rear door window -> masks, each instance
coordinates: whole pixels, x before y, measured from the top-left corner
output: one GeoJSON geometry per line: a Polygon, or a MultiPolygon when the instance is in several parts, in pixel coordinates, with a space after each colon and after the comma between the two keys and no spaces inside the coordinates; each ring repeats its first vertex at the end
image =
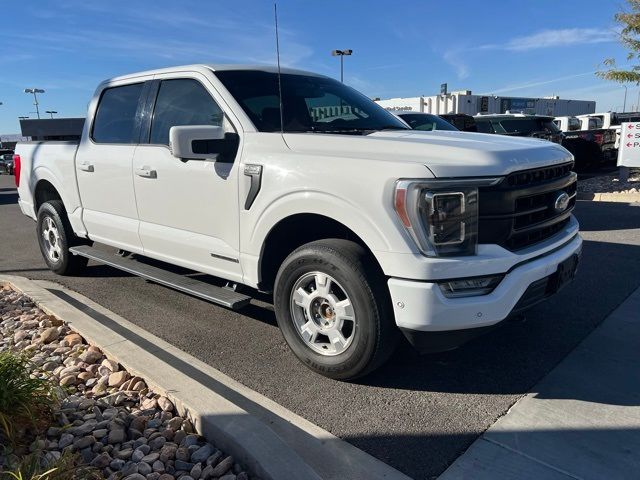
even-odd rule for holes
{"type": "Polygon", "coordinates": [[[96,113],[92,129],[92,139],[97,143],[112,143],[129,144],[138,142],[138,137],[136,116],[144,84],[138,83],[105,89],[102,93],[96,113]]]}

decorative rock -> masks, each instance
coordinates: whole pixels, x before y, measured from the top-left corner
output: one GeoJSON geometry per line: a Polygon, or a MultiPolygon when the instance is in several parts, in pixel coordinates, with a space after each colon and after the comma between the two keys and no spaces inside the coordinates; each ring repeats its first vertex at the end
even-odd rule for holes
{"type": "Polygon", "coordinates": [[[157,400],[158,406],[164,411],[173,411],[174,407],[173,403],[167,398],[163,396],[160,396],[157,400]]]}
{"type": "Polygon", "coordinates": [[[110,464],[112,460],[108,453],[103,453],[94,458],[90,465],[99,469],[102,469],[106,467],[110,464]]]}
{"type": "Polygon", "coordinates": [[[219,480],[236,480],[236,475],[234,474],[227,474],[229,475],[225,475],[219,478],[219,480]]]}
{"type": "Polygon", "coordinates": [[[138,473],[134,473],[125,477],[124,480],[146,480],[146,477],[138,473]]]}
{"type": "Polygon", "coordinates": [[[249,480],[249,477],[247,473],[243,471],[244,472],[241,472],[237,475],[236,480],[249,480]]]}
{"type": "Polygon", "coordinates": [[[211,444],[206,444],[201,447],[191,455],[191,463],[198,463],[205,462],[209,456],[213,454],[215,450],[211,444]]]}
{"type": "Polygon", "coordinates": [[[180,460],[176,460],[174,465],[176,470],[189,471],[194,467],[194,464],[189,462],[180,460]]]}
{"type": "Polygon", "coordinates": [[[233,467],[234,461],[233,456],[228,456],[222,460],[219,464],[215,466],[212,472],[212,476],[219,477],[223,475],[229,471],[233,467]]]}
{"type": "Polygon", "coordinates": [[[78,383],[78,379],[75,375],[71,374],[64,377],[59,381],[60,385],[64,387],[76,385],[78,383]]]}
{"type": "Polygon", "coordinates": [[[84,436],[73,443],[74,448],[77,450],[81,450],[92,445],[96,442],[95,438],[92,436],[84,436]]]}
{"type": "Polygon", "coordinates": [[[197,445],[200,440],[200,436],[193,434],[191,434],[186,437],[183,443],[183,445],[189,447],[193,445],[197,445]]]}
{"type": "Polygon", "coordinates": [[[105,359],[101,362],[101,366],[107,368],[111,373],[119,371],[119,367],[117,362],[113,360],[109,359],[105,359]]]}
{"type": "Polygon", "coordinates": [[[38,342],[48,344],[54,341],[58,336],[58,327],[49,327],[41,333],[38,342]]]}
{"type": "Polygon", "coordinates": [[[96,439],[100,439],[107,435],[108,433],[107,429],[98,429],[93,431],[93,435],[96,439]]]}
{"type": "Polygon", "coordinates": [[[158,436],[149,442],[149,445],[152,450],[159,450],[163,447],[167,440],[166,438],[162,436],[158,436]]]}
{"type": "Polygon", "coordinates": [[[202,467],[199,463],[195,465],[194,466],[190,472],[190,476],[194,478],[194,480],[197,480],[201,478],[202,471],[202,467]]]}
{"type": "Polygon", "coordinates": [[[165,469],[165,466],[163,462],[159,460],[157,460],[153,462],[152,467],[153,471],[159,473],[164,473],[165,469]]]}
{"type": "Polygon", "coordinates": [[[64,341],[65,341],[67,346],[72,347],[76,345],[82,344],[82,338],[79,334],[75,333],[70,333],[72,334],[69,334],[64,337],[64,341]]]}
{"type": "Polygon", "coordinates": [[[175,456],[176,460],[180,460],[184,462],[188,462],[189,461],[191,456],[188,448],[184,446],[182,446],[177,449],[175,456]]]}
{"type": "Polygon", "coordinates": [[[129,460],[132,456],[133,450],[129,448],[127,449],[122,450],[115,454],[115,457],[118,459],[125,460],[129,460]]]}
{"type": "Polygon", "coordinates": [[[125,461],[122,459],[119,458],[112,460],[109,465],[110,468],[115,471],[120,471],[123,467],[125,465],[125,461]]]}
{"type": "Polygon", "coordinates": [[[157,452],[151,452],[143,457],[140,461],[151,464],[155,462],[155,461],[159,459],[159,453],[157,452]]]}
{"type": "Polygon", "coordinates": [[[138,462],[138,473],[146,476],[147,475],[151,473],[152,473],[152,468],[149,464],[144,462],[140,462],[139,464],[138,462]]]}
{"type": "Polygon", "coordinates": [[[108,443],[111,444],[115,444],[124,442],[126,439],[126,434],[125,430],[121,429],[113,429],[109,432],[108,439],[108,443]]]}
{"type": "Polygon", "coordinates": [[[158,480],[175,480],[175,477],[172,475],[166,473],[159,476],[158,480]]]}
{"type": "Polygon", "coordinates": [[[173,460],[175,457],[177,449],[175,446],[170,445],[166,445],[161,448],[159,460],[165,463],[170,460],[173,460]]]}
{"type": "Polygon", "coordinates": [[[82,361],[88,364],[94,364],[100,360],[103,356],[101,352],[89,349],[83,353],[79,358],[82,361]]]}
{"type": "Polygon", "coordinates": [[[111,387],[119,387],[123,383],[129,378],[129,374],[125,371],[118,371],[120,372],[115,372],[109,375],[108,380],[108,386],[111,387]]]}

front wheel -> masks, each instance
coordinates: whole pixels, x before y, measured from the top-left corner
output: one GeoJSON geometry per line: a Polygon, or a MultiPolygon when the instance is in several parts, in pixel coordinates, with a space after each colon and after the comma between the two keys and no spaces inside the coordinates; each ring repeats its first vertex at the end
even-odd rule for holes
{"type": "Polygon", "coordinates": [[[41,253],[50,270],[61,275],[68,275],[80,272],[87,265],[88,259],[84,257],[74,255],[69,252],[69,247],[83,243],[83,240],[76,237],[68,220],[63,203],[59,200],[51,200],[40,205],[37,216],[37,232],[41,253]]]}
{"type": "Polygon", "coordinates": [[[285,339],[296,356],[310,369],[327,377],[343,380],[353,379],[371,372],[387,360],[393,351],[398,339],[399,333],[394,323],[385,279],[374,260],[364,248],[353,242],[337,239],[330,239],[309,243],[299,248],[287,257],[281,266],[277,275],[274,296],[274,303],[278,324],[285,339]]]}

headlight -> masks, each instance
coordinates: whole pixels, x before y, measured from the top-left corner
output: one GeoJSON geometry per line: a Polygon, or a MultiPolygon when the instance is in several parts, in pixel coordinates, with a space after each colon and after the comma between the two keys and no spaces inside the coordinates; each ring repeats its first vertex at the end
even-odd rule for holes
{"type": "Polygon", "coordinates": [[[494,185],[502,179],[490,178],[488,179],[446,180],[399,180],[396,184],[394,199],[394,207],[403,225],[423,254],[430,256],[448,256],[475,255],[477,246],[478,202],[478,187],[494,185]]]}

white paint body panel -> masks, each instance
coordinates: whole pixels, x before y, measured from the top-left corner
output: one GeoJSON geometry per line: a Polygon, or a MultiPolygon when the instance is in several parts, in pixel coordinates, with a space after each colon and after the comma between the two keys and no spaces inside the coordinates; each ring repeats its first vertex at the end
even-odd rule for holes
{"type": "Polygon", "coordinates": [[[515,171],[563,163],[572,159],[570,153],[558,145],[534,139],[449,131],[391,131],[362,136],[322,134],[259,133],[208,66],[185,66],[116,78],[99,86],[90,105],[83,139],[77,152],[75,144],[19,144],[17,150],[23,159],[20,207],[33,218],[33,192],[38,179],[48,179],[61,194],[76,233],[98,241],[254,287],[260,285],[260,262],[266,237],[277,224],[295,214],[318,214],[334,219],[353,231],[372,251],[388,278],[392,298],[406,303],[404,310],[395,312],[398,325],[419,330],[443,330],[480,326],[469,319],[469,313],[483,303],[486,312],[481,323],[500,321],[532,281],[554,271],[560,258],[579,248],[578,225],[575,219],[555,236],[514,254],[497,245],[480,245],[476,256],[441,258],[423,257],[400,223],[391,203],[396,180],[403,178],[449,178],[502,176],[515,171]],[[107,86],[149,79],[196,77],[208,89],[241,139],[235,163],[200,161],[180,162],[163,146],[136,146],[96,145],[87,138],[100,91],[107,86]],[[530,262],[513,270],[495,292],[487,296],[445,301],[437,296],[434,280],[503,273],[526,260],[530,262]],[[246,164],[262,165],[262,187],[250,210],[243,209],[249,189],[251,178],[243,174],[246,164]],[[144,178],[133,173],[144,165],[157,172],[157,178],[144,178]],[[84,161],[94,165],[93,173],[77,169],[84,161]]]}

